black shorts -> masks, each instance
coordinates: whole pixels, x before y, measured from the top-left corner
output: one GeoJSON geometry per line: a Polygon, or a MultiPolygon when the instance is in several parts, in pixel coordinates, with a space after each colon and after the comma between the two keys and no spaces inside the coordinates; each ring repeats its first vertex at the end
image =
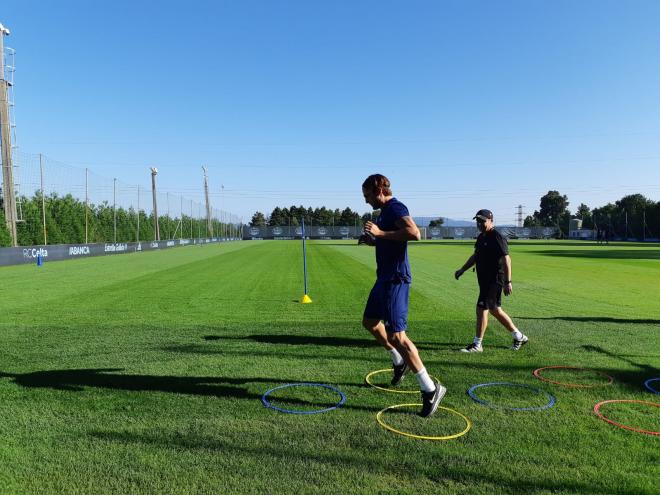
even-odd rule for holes
{"type": "Polygon", "coordinates": [[[496,282],[479,284],[480,291],[477,302],[477,306],[481,308],[491,310],[501,307],[501,299],[503,286],[496,282]]]}

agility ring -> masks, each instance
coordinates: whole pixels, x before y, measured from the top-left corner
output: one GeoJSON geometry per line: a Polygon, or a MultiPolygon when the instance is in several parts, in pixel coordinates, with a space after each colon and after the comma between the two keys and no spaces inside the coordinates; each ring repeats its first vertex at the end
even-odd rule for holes
{"type": "Polygon", "coordinates": [[[474,385],[467,390],[467,394],[475,401],[488,407],[495,408],[518,411],[538,411],[547,409],[556,404],[556,398],[550,394],[542,390],[525,384],[521,384],[506,382],[492,382],[490,383],[486,383],[474,385]],[[530,389],[541,394],[545,394],[548,398],[548,403],[542,406],[524,407],[518,408],[498,405],[480,398],[476,395],[475,390],[482,387],[489,387],[492,386],[500,386],[517,387],[530,389]]]}
{"type": "Polygon", "coordinates": [[[543,381],[557,385],[578,388],[592,388],[610,385],[613,383],[614,379],[613,377],[603,372],[584,368],[569,366],[557,365],[559,366],[551,366],[539,368],[533,371],[533,375],[537,378],[543,381]],[[608,383],[602,384],[590,385],[562,382],[551,380],[542,376],[541,371],[548,369],[568,369],[584,371],[590,371],[600,375],[608,379],[608,383]]]}
{"type": "Polygon", "coordinates": [[[273,409],[283,413],[294,414],[316,414],[326,412],[338,408],[344,404],[346,400],[345,394],[338,389],[332,386],[324,384],[303,382],[301,383],[294,383],[282,385],[268,390],[264,393],[261,400],[265,407],[273,409]],[[284,409],[273,405],[268,399],[268,396],[273,392],[277,390],[292,387],[316,387],[329,389],[337,393],[340,397],[339,402],[334,406],[322,409],[306,411],[284,409]]]}
{"type": "Polygon", "coordinates": [[[656,394],[660,394],[660,391],[659,391],[651,386],[650,383],[656,381],[660,381],[660,378],[653,378],[646,380],[644,383],[645,387],[650,391],[656,394]]]}
{"type": "Polygon", "coordinates": [[[600,411],[601,406],[605,404],[612,403],[638,403],[652,406],[656,407],[660,407],[660,404],[645,401],[635,400],[606,400],[595,405],[594,410],[595,414],[601,419],[611,424],[630,431],[656,436],[660,436],[660,431],[652,431],[641,429],[631,427],[614,421],[604,416],[600,411]]]}
{"type": "MultiPolygon", "coordinates": [[[[372,387],[380,390],[393,393],[404,394],[417,394],[421,392],[418,390],[399,390],[392,388],[388,388],[377,385],[371,382],[370,380],[372,376],[383,373],[391,373],[393,369],[384,369],[371,372],[365,376],[365,382],[372,387]]],[[[432,380],[434,378],[431,376],[432,380]]]]}
{"type": "Polygon", "coordinates": [[[388,425],[382,420],[382,416],[386,411],[394,409],[410,407],[421,407],[423,404],[401,404],[388,407],[378,412],[376,416],[376,419],[380,426],[387,430],[400,435],[412,438],[425,440],[438,441],[450,440],[458,438],[466,434],[472,428],[472,423],[469,418],[457,411],[446,407],[438,406],[438,409],[442,409],[450,412],[460,417],[465,421],[466,425],[465,429],[458,433],[445,436],[428,436],[418,435],[398,430],[388,425]]]}

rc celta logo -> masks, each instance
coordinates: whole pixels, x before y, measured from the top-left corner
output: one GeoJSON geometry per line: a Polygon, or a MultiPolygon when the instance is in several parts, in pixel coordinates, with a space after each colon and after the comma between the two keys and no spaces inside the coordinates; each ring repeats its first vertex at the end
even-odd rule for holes
{"type": "Polygon", "coordinates": [[[44,258],[48,257],[48,253],[47,249],[43,248],[33,248],[29,249],[23,249],[23,254],[24,258],[29,259],[36,258],[40,255],[43,259],[44,258]]]}

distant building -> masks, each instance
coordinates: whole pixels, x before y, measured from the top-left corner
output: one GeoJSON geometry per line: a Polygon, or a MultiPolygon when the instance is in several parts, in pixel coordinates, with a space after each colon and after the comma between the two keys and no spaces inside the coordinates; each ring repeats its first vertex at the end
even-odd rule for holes
{"type": "Polygon", "coordinates": [[[595,231],[591,229],[582,229],[582,220],[578,218],[574,218],[570,220],[569,227],[569,239],[582,240],[591,240],[595,239],[595,231]]]}

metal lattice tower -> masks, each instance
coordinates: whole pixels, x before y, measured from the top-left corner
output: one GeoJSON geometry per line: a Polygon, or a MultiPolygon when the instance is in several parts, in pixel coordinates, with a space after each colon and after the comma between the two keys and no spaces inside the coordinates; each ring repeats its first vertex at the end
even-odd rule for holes
{"type": "Polygon", "coordinates": [[[0,23],[0,154],[2,165],[3,187],[2,186],[4,212],[6,224],[12,239],[12,245],[17,247],[17,235],[16,224],[18,220],[17,214],[14,175],[12,137],[15,127],[13,129],[10,114],[10,100],[13,106],[13,91],[12,92],[14,67],[13,62],[13,50],[9,49],[11,63],[6,66],[5,57],[4,37],[10,34],[9,30],[0,23]],[[7,79],[6,74],[11,77],[11,81],[7,79]]]}

